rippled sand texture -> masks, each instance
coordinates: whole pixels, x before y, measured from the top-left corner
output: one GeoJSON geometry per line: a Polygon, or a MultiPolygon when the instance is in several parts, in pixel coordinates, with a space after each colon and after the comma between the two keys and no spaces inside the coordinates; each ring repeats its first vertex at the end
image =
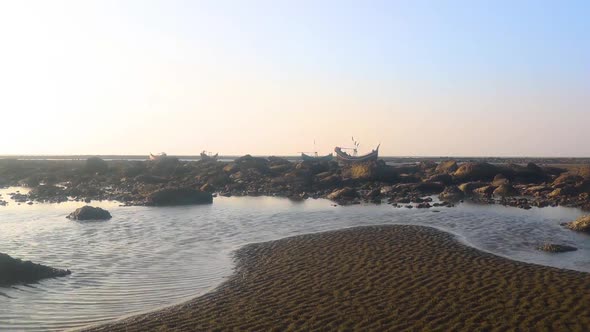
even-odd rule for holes
{"type": "Polygon", "coordinates": [[[263,330],[466,330],[590,330],[590,274],[516,262],[473,249],[456,241],[453,236],[434,229],[417,226],[372,226],[294,237],[272,242],[248,245],[237,252],[237,270],[233,277],[213,292],[184,304],[97,328],[96,331],[131,331],[164,330],[178,331],[224,329],[263,330]]]}

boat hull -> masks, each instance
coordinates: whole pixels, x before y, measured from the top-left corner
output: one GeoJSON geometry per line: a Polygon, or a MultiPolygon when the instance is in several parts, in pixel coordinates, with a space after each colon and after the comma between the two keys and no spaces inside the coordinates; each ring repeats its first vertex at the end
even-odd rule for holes
{"type": "Polygon", "coordinates": [[[304,161],[331,161],[333,158],[333,154],[331,154],[323,156],[310,156],[304,153],[301,153],[301,159],[304,161]]]}
{"type": "Polygon", "coordinates": [[[204,153],[202,153],[200,154],[201,160],[210,161],[216,161],[218,157],[218,154],[212,155],[208,155],[204,153]]]}
{"type": "Polygon", "coordinates": [[[365,155],[359,156],[352,156],[344,152],[340,147],[336,147],[335,150],[337,160],[341,163],[356,163],[363,162],[376,161],[378,158],[378,151],[379,147],[376,148],[376,149],[369,153],[365,155]]]}

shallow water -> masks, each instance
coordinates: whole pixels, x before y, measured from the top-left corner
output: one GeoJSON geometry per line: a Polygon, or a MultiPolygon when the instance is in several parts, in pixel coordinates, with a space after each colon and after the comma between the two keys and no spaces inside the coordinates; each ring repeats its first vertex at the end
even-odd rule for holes
{"type": "MultiPolygon", "coordinates": [[[[143,207],[121,207],[111,202],[91,202],[96,206],[106,207],[114,218],[105,222],[78,222],[67,220],[65,216],[85,203],[77,202],[54,204],[17,205],[13,203],[0,208],[0,252],[52,266],[71,269],[73,273],[68,277],[45,280],[37,284],[0,288],[0,330],[58,330],[86,325],[169,305],[205,292],[215,287],[232,273],[231,251],[245,244],[273,240],[289,236],[355,226],[385,224],[415,224],[433,226],[453,233],[470,245],[503,256],[518,260],[557,267],[590,272],[590,237],[563,228],[559,223],[573,220],[582,214],[580,210],[567,208],[550,208],[526,210],[499,206],[463,204],[453,208],[414,209],[396,208],[386,204],[374,205],[334,206],[327,200],[309,200],[298,202],[280,198],[262,197],[223,198],[218,196],[211,205],[165,208],[143,207]],[[575,245],[579,251],[555,255],[537,251],[534,247],[545,242],[575,245]]],[[[0,190],[4,199],[8,199],[7,193],[15,188],[0,190]]]]}

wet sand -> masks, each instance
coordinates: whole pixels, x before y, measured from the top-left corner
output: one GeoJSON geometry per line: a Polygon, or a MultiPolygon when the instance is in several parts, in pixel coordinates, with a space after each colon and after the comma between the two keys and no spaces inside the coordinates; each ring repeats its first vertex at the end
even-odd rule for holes
{"type": "Polygon", "coordinates": [[[590,331],[590,274],[517,262],[483,252],[459,243],[452,235],[431,228],[416,226],[371,226],[300,236],[245,246],[236,252],[236,270],[233,276],[214,291],[183,304],[89,329],[93,331],[154,331],[249,330],[302,330],[311,331],[334,330],[418,330],[441,331],[455,330],[472,331],[535,330],[590,331]]]}

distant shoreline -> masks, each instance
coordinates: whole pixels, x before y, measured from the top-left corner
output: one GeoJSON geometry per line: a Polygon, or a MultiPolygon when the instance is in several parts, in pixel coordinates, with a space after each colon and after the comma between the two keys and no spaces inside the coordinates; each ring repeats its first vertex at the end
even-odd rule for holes
{"type": "MultiPolygon", "coordinates": [[[[559,165],[574,164],[590,164],[590,157],[507,157],[485,156],[464,156],[460,157],[446,156],[381,156],[378,158],[391,163],[415,163],[427,161],[439,162],[452,159],[458,162],[477,162],[500,163],[508,163],[525,164],[532,162],[539,164],[559,165]]],[[[142,161],[148,159],[148,155],[95,155],[89,154],[87,155],[0,155],[0,159],[37,160],[75,161],[78,160],[84,161],[90,157],[99,157],[105,160],[124,160],[131,161],[135,160],[142,161]]],[[[196,161],[202,158],[198,155],[170,155],[181,160],[192,161],[196,161]]],[[[221,155],[217,158],[222,161],[233,161],[243,155],[221,155]]],[[[300,155],[272,155],[278,157],[293,161],[301,160],[300,155]]],[[[251,156],[265,158],[270,157],[271,155],[251,155],[251,156]]]]}

